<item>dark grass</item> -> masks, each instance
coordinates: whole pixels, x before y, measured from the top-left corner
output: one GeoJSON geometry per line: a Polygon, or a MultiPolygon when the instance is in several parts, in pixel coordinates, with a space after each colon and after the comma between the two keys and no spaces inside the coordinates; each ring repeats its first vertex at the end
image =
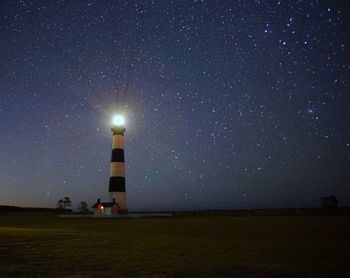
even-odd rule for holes
{"type": "Polygon", "coordinates": [[[189,216],[182,216],[167,218],[143,219],[62,219],[52,215],[38,214],[0,214],[0,277],[350,277],[350,216],[257,216],[242,217],[213,215],[189,216]]]}

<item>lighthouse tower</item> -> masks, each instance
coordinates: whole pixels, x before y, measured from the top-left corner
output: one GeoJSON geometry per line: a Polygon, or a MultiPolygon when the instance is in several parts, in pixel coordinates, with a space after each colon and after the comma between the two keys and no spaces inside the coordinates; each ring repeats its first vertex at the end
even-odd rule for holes
{"type": "Polygon", "coordinates": [[[124,141],[125,125],[123,116],[118,115],[113,117],[113,126],[111,130],[113,135],[112,144],[112,151],[110,167],[109,182],[109,202],[101,202],[101,198],[98,198],[96,203],[92,206],[93,214],[96,216],[114,216],[118,214],[127,214],[128,212],[126,204],[125,181],[124,141]]]}
{"type": "Polygon", "coordinates": [[[111,130],[113,134],[112,145],[112,151],[110,168],[109,189],[109,203],[116,203],[118,207],[118,214],[127,213],[126,199],[125,186],[125,171],[124,148],[124,135],[125,131],[124,118],[118,115],[113,118],[113,126],[111,130]]]}

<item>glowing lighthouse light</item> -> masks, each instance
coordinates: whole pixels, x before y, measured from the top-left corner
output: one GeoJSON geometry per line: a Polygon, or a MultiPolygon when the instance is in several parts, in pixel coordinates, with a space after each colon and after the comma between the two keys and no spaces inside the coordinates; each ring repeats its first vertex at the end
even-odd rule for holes
{"type": "Polygon", "coordinates": [[[112,120],[113,124],[113,125],[118,126],[123,126],[125,123],[124,117],[120,115],[115,115],[112,120]]]}

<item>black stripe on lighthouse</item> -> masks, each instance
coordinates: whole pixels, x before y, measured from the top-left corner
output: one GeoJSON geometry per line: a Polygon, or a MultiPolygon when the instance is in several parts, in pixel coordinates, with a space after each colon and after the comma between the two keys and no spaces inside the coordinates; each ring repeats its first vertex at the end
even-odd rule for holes
{"type": "Polygon", "coordinates": [[[125,177],[110,177],[109,184],[109,192],[125,192],[125,177]]]}
{"type": "Polygon", "coordinates": [[[111,162],[125,162],[124,159],[124,149],[119,149],[117,148],[112,150],[111,162]]]}

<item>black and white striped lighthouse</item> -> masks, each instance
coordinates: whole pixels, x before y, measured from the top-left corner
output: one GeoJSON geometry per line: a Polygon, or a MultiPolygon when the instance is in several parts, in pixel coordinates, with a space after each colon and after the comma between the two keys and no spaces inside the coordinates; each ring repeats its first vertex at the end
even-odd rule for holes
{"type": "Polygon", "coordinates": [[[113,126],[111,130],[113,134],[112,145],[112,151],[110,168],[109,191],[109,203],[116,203],[118,207],[118,214],[127,213],[126,197],[125,182],[125,171],[124,148],[124,135],[125,131],[124,118],[119,115],[113,117],[113,126]]]}

